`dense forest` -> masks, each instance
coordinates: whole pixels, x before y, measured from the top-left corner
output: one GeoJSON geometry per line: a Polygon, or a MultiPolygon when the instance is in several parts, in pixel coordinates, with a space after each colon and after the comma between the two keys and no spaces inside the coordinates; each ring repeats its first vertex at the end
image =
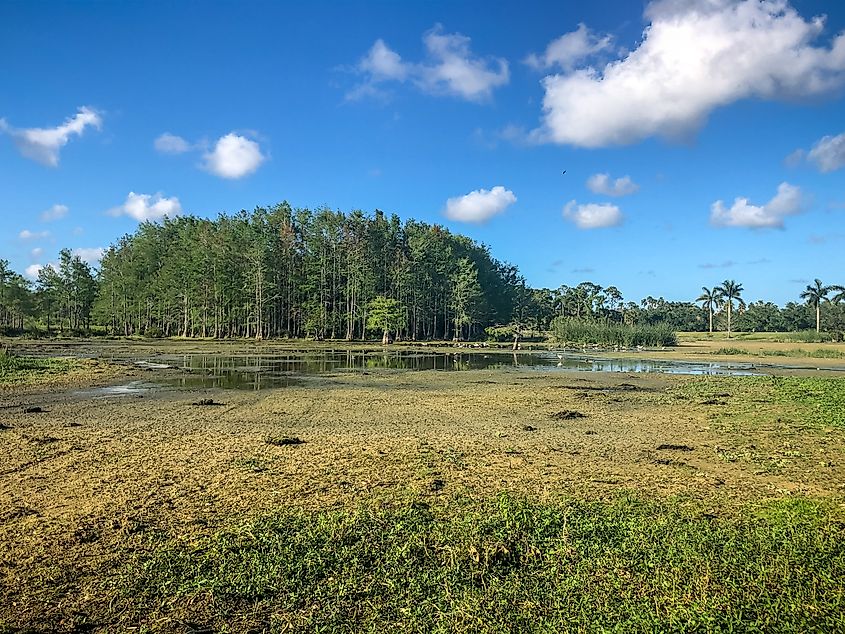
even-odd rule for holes
{"type": "Polygon", "coordinates": [[[407,340],[509,338],[516,332],[530,335],[549,331],[555,318],[636,326],[663,326],[680,331],[733,330],[738,331],[845,330],[842,286],[809,285],[798,301],[782,308],[764,300],[745,304],[742,286],[731,280],[704,292],[693,302],[672,302],[650,296],[638,302],[626,301],[619,289],[587,282],[555,289],[530,289],[515,266],[495,260],[487,247],[440,227],[374,212],[295,209],[286,203],[208,220],[191,216],[142,223],[133,234],[124,236],[108,249],[96,271],[68,250],[61,251],[58,265],[43,267],[33,282],[10,270],[8,261],[0,260],[0,328],[5,332],[104,332],[117,335],[212,337],[347,339],[392,338],[407,340]]]}

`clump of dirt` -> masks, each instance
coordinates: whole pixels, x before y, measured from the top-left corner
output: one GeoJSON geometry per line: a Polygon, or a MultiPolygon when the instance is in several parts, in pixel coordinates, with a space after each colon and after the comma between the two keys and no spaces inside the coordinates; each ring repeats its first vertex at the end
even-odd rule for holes
{"type": "Polygon", "coordinates": [[[630,383],[621,383],[612,388],[616,391],[642,391],[645,389],[637,386],[630,383]]]}
{"type": "Polygon", "coordinates": [[[663,450],[678,451],[689,452],[693,451],[693,448],[687,445],[681,444],[662,444],[657,447],[657,450],[663,450]]]}
{"type": "Polygon", "coordinates": [[[711,398],[701,401],[700,405],[726,405],[726,402],[717,398],[711,398]]]}
{"type": "Polygon", "coordinates": [[[48,444],[61,441],[61,439],[53,436],[47,435],[37,437],[30,437],[27,439],[36,444],[48,444]]]}
{"type": "Polygon", "coordinates": [[[199,400],[192,403],[192,405],[197,406],[220,406],[224,404],[217,402],[212,398],[205,398],[199,400]]]}
{"type": "Polygon", "coordinates": [[[653,461],[656,465],[677,466],[686,466],[685,462],[672,459],[668,458],[658,458],[653,461]]]}
{"type": "Polygon", "coordinates": [[[28,406],[30,407],[25,407],[23,411],[26,414],[45,413],[45,410],[39,406],[28,406]]]}
{"type": "Polygon", "coordinates": [[[265,439],[265,443],[274,446],[287,446],[304,444],[305,441],[296,437],[277,437],[269,436],[265,439]]]}
{"type": "Polygon", "coordinates": [[[11,520],[33,516],[39,516],[40,514],[36,509],[26,506],[19,506],[21,505],[15,507],[1,516],[0,517],[4,523],[11,520]]]}
{"type": "Polygon", "coordinates": [[[529,431],[527,432],[536,431],[536,428],[530,425],[523,425],[522,428],[523,431],[529,431]]]}
{"type": "Polygon", "coordinates": [[[580,412],[573,410],[562,410],[551,415],[550,418],[554,420],[570,420],[582,418],[586,418],[586,415],[580,412]]]}

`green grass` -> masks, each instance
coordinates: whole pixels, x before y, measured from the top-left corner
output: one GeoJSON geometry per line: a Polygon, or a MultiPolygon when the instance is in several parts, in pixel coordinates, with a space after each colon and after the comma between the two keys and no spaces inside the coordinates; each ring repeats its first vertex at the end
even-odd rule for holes
{"type": "Polygon", "coordinates": [[[65,374],[79,367],[79,362],[71,359],[65,359],[22,357],[0,350],[0,384],[9,384],[26,383],[46,377],[65,374]]]}
{"type": "Polygon", "coordinates": [[[717,355],[749,355],[750,353],[748,350],[734,347],[723,347],[711,353],[717,355]]]}
{"type": "Polygon", "coordinates": [[[685,382],[671,391],[679,397],[690,400],[710,399],[728,393],[730,408],[724,413],[728,418],[742,416],[757,420],[764,411],[773,416],[784,415],[801,422],[802,426],[845,426],[845,378],[833,377],[699,377],[685,382]]]}
{"type": "Polygon", "coordinates": [[[422,632],[690,631],[842,631],[845,626],[845,605],[841,584],[845,574],[845,517],[833,503],[794,499],[747,508],[739,514],[715,517],[684,501],[649,502],[627,496],[611,502],[577,501],[539,502],[504,494],[487,501],[454,501],[435,507],[411,501],[392,507],[363,506],[355,510],[300,511],[287,510],[192,541],[167,538],[149,544],[126,571],[122,593],[132,607],[120,615],[127,622],[164,618],[210,625],[219,631],[422,632]]]}
{"type": "MultiPolygon", "coordinates": [[[[824,343],[842,341],[842,333],[837,331],[816,333],[814,329],[803,331],[781,332],[733,332],[730,338],[742,341],[762,341],[784,343],[824,343]]],[[[716,341],[729,340],[726,331],[718,331],[711,333],[704,331],[688,331],[677,334],[682,341],[690,341],[707,339],[716,341]]]]}
{"type": "Polygon", "coordinates": [[[626,347],[645,346],[651,347],[666,346],[673,346],[677,344],[677,335],[669,326],[661,325],[650,326],[644,325],[637,325],[631,326],[614,323],[591,322],[572,318],[559,318],[554,319],[552,326],[555,337],[558,342],[565,344],[596,344],[608,346],[622,346],[626,347]]]}
{"type": "Polygon", "coordinates": [[[762,356],[792,357],[823,358],[830,359],[840,359],[845,358],[845,353],[839,350],[831,349],[824,349],[820,348],[813,350],[799,349],[779,350],[762,350],[762,356]]]}

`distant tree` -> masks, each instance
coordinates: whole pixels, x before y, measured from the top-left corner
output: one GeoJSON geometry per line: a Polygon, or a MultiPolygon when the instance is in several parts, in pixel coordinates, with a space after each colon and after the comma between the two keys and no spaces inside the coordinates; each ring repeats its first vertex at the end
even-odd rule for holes
{"type": "Polygon", "coordinates": [[[461,341],[464,326],[470,327],[475,320],[479,304],[482,298],[482,292],[478,280],[478,273],[474,264],[467,258],[460,258],[457,263],[457,269],[452,278],[453,290],[452,297],[455,331],[454,338],[461,341]]]}
{"type": "Polygon", "coordinates": [[[391,333],[395,332],[398,327],[403,316],[399,302],[395,299],[382,296],[377,296],[370,302],[368,307],[367,328],[373,330],[380,330],[382,333],[382,344],[387,346],[391,341],[391,333]]]}
{"type": "Polygon", "coordinates": [[[727,327],[728,337],[730,338],[731,334],[733,302],[736,301],[740,309],[745,308],[745,303],[740,296],[743,290],[742,285],[732,280],[725,280],[721,285],[712,289],[717,293],[720,300],[727,308],[727,327]]]}
{"type": "Polygon", "coordinates": [[[697,302],[701,302],[702,308],[708,311],[709,321],[709,332],[713,333],[713,319],[714,309],[718,308],[720,299],[716,288],[712,289],[708,289],[707,287],[702,287],[702,292],[696,299],[697,302]]]}
{"type": "Polygon", "coordinates": [[[828,294],[832,291],[836,290],[834,286],[824,286],[817,277],[812,285],[808,285],[804,291],[800,295],[801,299],[805,300],[807,304],[815,309],[816,317],[816,331],[820,333],[820,305],[822,301],[826,299],[828,294]]]}

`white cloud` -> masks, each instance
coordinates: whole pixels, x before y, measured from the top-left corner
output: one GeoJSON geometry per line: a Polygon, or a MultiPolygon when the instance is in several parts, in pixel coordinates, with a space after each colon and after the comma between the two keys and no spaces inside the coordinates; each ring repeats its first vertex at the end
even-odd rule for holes
{"type": "Polygon", "coordinates": [[[807,154],[807,160],[813,162],[821,172],[825,173],[834,171],[845,167],[845,132],[836,136],[825,136],[815,143],[811,150],[807,154]]]}
{"type": "Polygon", "coordinates": [[[580,205],[574,199],[566,204],[563,210],[563,214],[564,218],[571,221],[580,229],[590,229],[610,227],[616,226],[622,223],[623,217],[619,207],[609,203],[592,203],[580,205]]]}
{"type": "Polygon", "coordinates": [[[507,84],[509,80],[509,70],[507,61],[500,58],[489,60],[478,58],[473,58],[470,49],[470,38],[458,33],[452,34],[442,34],[442,27],[438,25],[424,36],[424,44],[435,63],[422,66],[421,82],[429,90],[435,92],[444,92],[456,95],[468,100],[477,101],[488,99],[496,87],[507,84]]]}
{"type": "Polygon", "coordinates": [[[158,152],[166,154],[180,154],[185,153],[193,149],[191,144],[182,137],[166,132],[157,137],[154,142],[154,147],[158,152]]]}
{"type": "Polygon", "coordinates": [[[482,58],[474,56],[470,48],[470,38],[459,33],[444,33],[441,25],[437,25],[423,35],[423,41],[426,48],[427,58],[421,63],[407,63],[381,39],[377,40],[354,69],[365,78],[363,82],[352,88],[345,97],[351,100],[384,94],[379,87],[382,83],[411,81],[423,91],[435,94],[451,94],[470,101],[483,101],[490,98],[495,88],[507,84],[509,80],[509,68],[506,60],[499,58],[482,58]]]}
{"type": "Polygon", "coordinates": [[[178,197],[166,198],[160,193],[153,195],[130,192],[125,202],[119,207],[113,209],[108,212],[115,216],[126,215],[140,222],[160,220],[166,216],[171,218],[180,215],[183,211],[178,197]]]}
{"type": "Polygon", "coordinates": [[[731,207],[727,209],[721,200],[716,201],[711,207],[710,221],[713,225],[720,226],[760,228],[781,228],[785,217],[799,213],[802,208],[802,194],[800,188],[784,182],[779,185],[776,195],[768,202],[762,206],[752,205],[745,197],[737,197],[731,207]]]}
{"type": "Polygon", "coordinates": [[[50,233],[48,231],[34,232],[27,229],[23,229],[19,234],[19,238],[22,240],[34,240],[43,239],[49,237],[50,233]]]}
{"type": "Polygon", "coordinates": [[[828,93],[842,85],[845,78],[845,33],[834,38],[829,47],[813,45],[824,29],[824,17],[805,20],[784,0],[666,0],[649,4],[645,15],[651,22],[644,31],[642,40],[634,50],[600,69],[584,68],[545,77],[543,84],[545,89],[543,126],[534,132],[532,139],[586,147],[598,147],[632,143],[651,136],[684,137],[698,129],[714,109],[745,98],[777,99],[800,98],[828,93]]]}
{"type": "Polygon", "coordinates": [[[94,266],[98,265],[105,252],[105,248],[101,247],[92,247],[88,248],[74,248],[71,253],[90,265],[94,266]]]}
{"type": "Polygon", "coordinates": [[[517,199],[513,192],[501,186],[496,186],[489,190],[483,189],[475,190],[463,196],[448,199],[446,204],[445,215],[452,220],[463,222],[481,223],[496,215],[501,213],[509,206],[515,203],[517,199]]]}
{"type": "Polygon", "coordinates": [[[27,266],[24,272],[24,276],[29,279],[33,281],[37,279],[40,272],[44,265],[38,264],[32,264],[27,266]]]}
{"type": "Polygon", "coordinates": [[[68,143],[72,135],[81,136],[87,126],[100,129],[102,121],[100,115],[93,109],[86,107],[81,107],[76,115],[65,120],[63,124],[53,128],[39,128],[17,129],[8,125],[5,119],[0,119],[0,131],[6,132],[11,136],[22,155],[45,165],[52,167],[58,166],[60,150],[68,143]]]}
{"type": "Polygon", "coordinates": [[[218,139],[213,150],[204,155],[205,162],[204,167],[210,172],[222,178],[233,179],[238,179],[255,172],[267,157],[263,155],[257,142],[240,135],[230,133],[218,139]]]}
{"type": "Polygon", "coordinates": [[[63,218],[68,212],[68,207],[62,204],[55,204],[41,214],[40,218],[42,222],[51,222],[63,218]]]}
{"type": "Polygon", "coordinates": [[[609,174],[605,173],[599,173],[591,176],[587,181],[587,187],[594,193],[617,197],[629,195],[636,193],[639,189],[639,185],[633,182],[629,176],[625,176],[611,181],[609,174]]]}
{"type": "Polygon", "coordinates": [[[400,55],[390,49],[382,39],[378,39],[373,45],[368,53],[359,63],[358,67],[361,72],[368,73],[374,81],[393,80],[404,81],[412,68],[403,62],[400,55]]]}
{"type": "Polygon", "coordinates": [[[556,65],[564,70],[570,70],[579,63],[593,55],[611,48],[613,39],[609,35],[599,36],[592,32],[585,24],[581,23],[576,30],[565,34],[550,43],[542,55],[531,54],[526,58],[525,63],[536,70],[544,70],[556,65]]]}
{"type": "Polygon", "coordinates": [[[40,258],[43,254],[44,250],[40,247],[37,247],[32,249],[30,254],[32,259],[35,260],[40,259],[40,258]]]}

